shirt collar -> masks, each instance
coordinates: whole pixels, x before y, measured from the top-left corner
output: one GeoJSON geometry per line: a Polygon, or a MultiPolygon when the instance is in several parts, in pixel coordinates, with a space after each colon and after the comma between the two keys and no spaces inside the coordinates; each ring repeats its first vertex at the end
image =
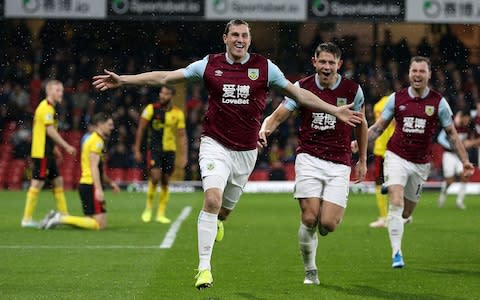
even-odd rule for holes
{"type": "MultiPolygon", "coordinates": [[[[431,88],[427,87],[424,92],[421,96],[420,98],[424,99],[429,94],[430,90],[430,89],[431,88]]],[[[413,89],[410,85],[408,88],[408,93],[411,98],[415,98],[414,94],[413,93],[413,89]]]]}
{"type": "MultiPolygon", "coordinates": [[[[315,77],[315,82],[317,86],[320,90],[324,90],[324,87],[320,85],[319,75],[316,72],[315,77]]],[[[342,77],[340,74],[337,74],[338,76],[337,80],[333,86],[332,85],[331,90],[335,90],[339,85],[342,77]]]]}
{"type": "MultiPolygon", "coordinates": [[[[250,54],[247,52],[245,56],[242,60],[243,61],[240,61],[241,64],[245,64],[249,59],[250,58],[250,54]]],[[[228,57],[227,51],[226,53],[225,51],[225,55],[226,61],[230,64],[234,64],[234,61],[228,57]]]]}

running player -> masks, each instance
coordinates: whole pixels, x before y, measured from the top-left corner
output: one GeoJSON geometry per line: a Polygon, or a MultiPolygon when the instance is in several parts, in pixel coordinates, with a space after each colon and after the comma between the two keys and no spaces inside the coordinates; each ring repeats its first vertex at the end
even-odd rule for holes
{"type": "MultiPolygon", "coordinates": [[[[447,191],[450,185],[456,181],[455,177],[459,176],[459,189],[456,200],[456,207],[465,211],[466,207],[464,201],[466,190],[466,184],[468,181],[468,177],[464,176],[462,163],[459,157],[454,152],[451,144],[447,137],[445,130],[442,130],[438,136],[437,141],[444,149],[442,160],[442,165],[444,180],[442,184],[438,202],[439,207],[443,207],[447,197],[447,191]]],[[[466,149],[473,147],[478,147],[480,144],[480,138],[473,138],[473,130],[471,122],[471,118],[469,110],[464,111],[458,111],[455,116],[454,121],[454,125],[458,133],[460,139],[463,143],[466,149]]]]}
{"type": "Polygon", "coordinates": [[[277,88],[282,93],[303,104],[335,116],[350,125],[361,122],[363,115],[350,110],[350,106],[339,107],[328,104],[306,90],[294,87],[285,77],[278,67],[266,58],[260,55],[247,52],[251,43],[250,27],[244,20],[232,20],[226,24],[223,36],[226,52],[208,55],[203,59],[190,64],[187,68],[170,71],[156,71],[133,75],[118,75],[107,70],[105,75],[95,75],[93,85],[101,91],[125,85],[150,85],[155,86],[179,83],[188,80],[203,80],[209,93],[209,105],[203,121],[203,132],[199,153],[199,161],[204,192],[204,205],[199,214],[197,226],[199,262],[195,285],[199,289],[208,288],[213,285],[213,277],[211,271],[211,260],[215,239],[220,240],[223,235],[223,224],[217,220],[225,220],[237,203],[250,174],[254,167],[257,156],[257,142],[261,115],[265,107],[268,88],[277,88]]]}
{"type": "Polygon", "coordinates": [[[422,56],[416,56],[411,59],[409,70],[409,76],[410,86],[390,95],[384,110],[379,120],[369,128],[368,132],[370,141],[374,140],[384,132],[390,122],[395,118],[395,130],[387,145],[384,166],[385,184],[388,188],[390,204],[387,219],[387,227],[392,250],[392,268],[402,268],[405,264],[401,247],[404,229],[404,220],[410,217],[419,201],[423,185],[429,174],[431,151],[434,136],[439,125],[444,128],[455,149],[463,165],[465,176],[470,176],[473,172],[473,166],[469,160],[464,147],[458,135],[452,120],[452,112],[445,98],[439,93],[429,88],[428,84],[431,77],[431,66],[430,59],[422,56]]]}
{"type": "MultiPolygon", "coordinates": [[[[342,219],[347,205],[351,168],[352,153],[351,149],[352,133],[351,127],[330,114],[298,105],[291,98],[286,98],[283,104],[264,120],[259,134],[260,140],[266,141],[268,136],[284,121],[288,118],[295,109],[299,110],[300,125],[299,134],[299,143],[295,165],[295,183],[294,196],[299,202],[301,213],[301,221],[298,233],[299,244],[303,259],[305,275],[304,284],[320,285],[316,263],[316,256],[318,241],[316,233],[317,227],[321,236],[325,236],[336,229],[342,219]]],[[[341,51],[336,44],[329,42],[320,44],[316,49],[312,60],[316,73],[296,82],[295,85],[308,90],[333,105],[340,106],[353,103],[353,109],[364,113],[364,95],[360,86],[353,81],[342,77],[338,72],[342,64],[341,51]]],[[[359,160],[355,169],[357,182],[363,180],[366,174],[367,136],[367,122],[364,118],[361,124],[355,128],[355,133],[358,143],[359,160]]]]}

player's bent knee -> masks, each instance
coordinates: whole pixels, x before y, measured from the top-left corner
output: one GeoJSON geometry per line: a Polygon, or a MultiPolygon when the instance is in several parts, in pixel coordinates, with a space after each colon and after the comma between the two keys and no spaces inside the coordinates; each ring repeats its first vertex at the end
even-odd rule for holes
{"type": "Polygon", "coordinates": [[[302,217],[302,222],[306,227],[310,227],[310,228],[314,227],[318,225],[318,217],[312,214],[303,214],[302,217]]]}
{"type": "Polygon", "coordinates": [[[338,222],[332,221],[323,222],[322,220],[321,225],[322,227],[330,232],[336,231],[334,230],[337,228],[338,222]]]}

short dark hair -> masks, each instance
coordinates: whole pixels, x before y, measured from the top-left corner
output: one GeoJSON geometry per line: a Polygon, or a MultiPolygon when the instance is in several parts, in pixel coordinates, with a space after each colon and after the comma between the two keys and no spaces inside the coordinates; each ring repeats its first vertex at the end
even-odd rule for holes
{"type": "Polygon", "coordinates": [[[233,19],[228,22],[225,27],[224,32],[225,35],[228,35],[230,27],[233,25],[246,25],[250,31],[250,27],[249,25],[246,21],[238,19],[233,19]]]}
{"type": "Polygon", "coordinates": [[[418,62],[416,63],[425,62],[427,65],[429,70],[431,71],[431,62],[429,58],[428,57],[420,56],[415,56],[411,58],[410,62],[410,66],[411,66],[413,62],[418,62]]]}
{"type": "Polygon", "coordinates": [[[172,94],[173,95],[177,94],[176,93],[176,88],[174,86],[170,85],[161,85],[159,91],[160,91],[164,88],[168,89],[172,94]]]}
{"type": "Polygon", "coordinates": [[[95,126],[99,124],[100,123],[104,123],[108,121],[111,117],[110,115],[104,112],[98,112],[100,113],[96,113],[92,118],[90,124],[95,126]]]}
{"type": "Polygon", "coordinates": [[[317,56],[322,52],[326,52],[334,55],[335,58],[340,59],[342,54],[341,50],[340,49],[335,43],[331,42],[325,42],[318,45],[315,51],[315,57],[319,57],[317,56]]]}

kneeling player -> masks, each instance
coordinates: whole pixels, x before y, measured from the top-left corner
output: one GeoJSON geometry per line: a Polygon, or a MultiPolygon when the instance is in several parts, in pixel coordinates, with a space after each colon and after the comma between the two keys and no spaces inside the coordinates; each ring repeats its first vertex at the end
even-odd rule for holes
{"type": "Polygon", "coordinates": [[[102,171],[102,158],[106,140],[110,135],[114,127],[112,118],[103,113],[98,113],[93,117],[92,122],[94,130],[85,140],[82,145],[81,158],[81,167],[82,171],[79,189],[80,196],[85,217],[65,215],[54,211],[50,212],[42,222],[41,227],[45,229],[49,229],[61,224],[71,225],[77,227],[87,229],[97,230],[105,228],[107,223],[104,196],[102,184],[102,179],[112,187],[115,193],[119,191],[118,185],[110,180],[102,171]]]}

